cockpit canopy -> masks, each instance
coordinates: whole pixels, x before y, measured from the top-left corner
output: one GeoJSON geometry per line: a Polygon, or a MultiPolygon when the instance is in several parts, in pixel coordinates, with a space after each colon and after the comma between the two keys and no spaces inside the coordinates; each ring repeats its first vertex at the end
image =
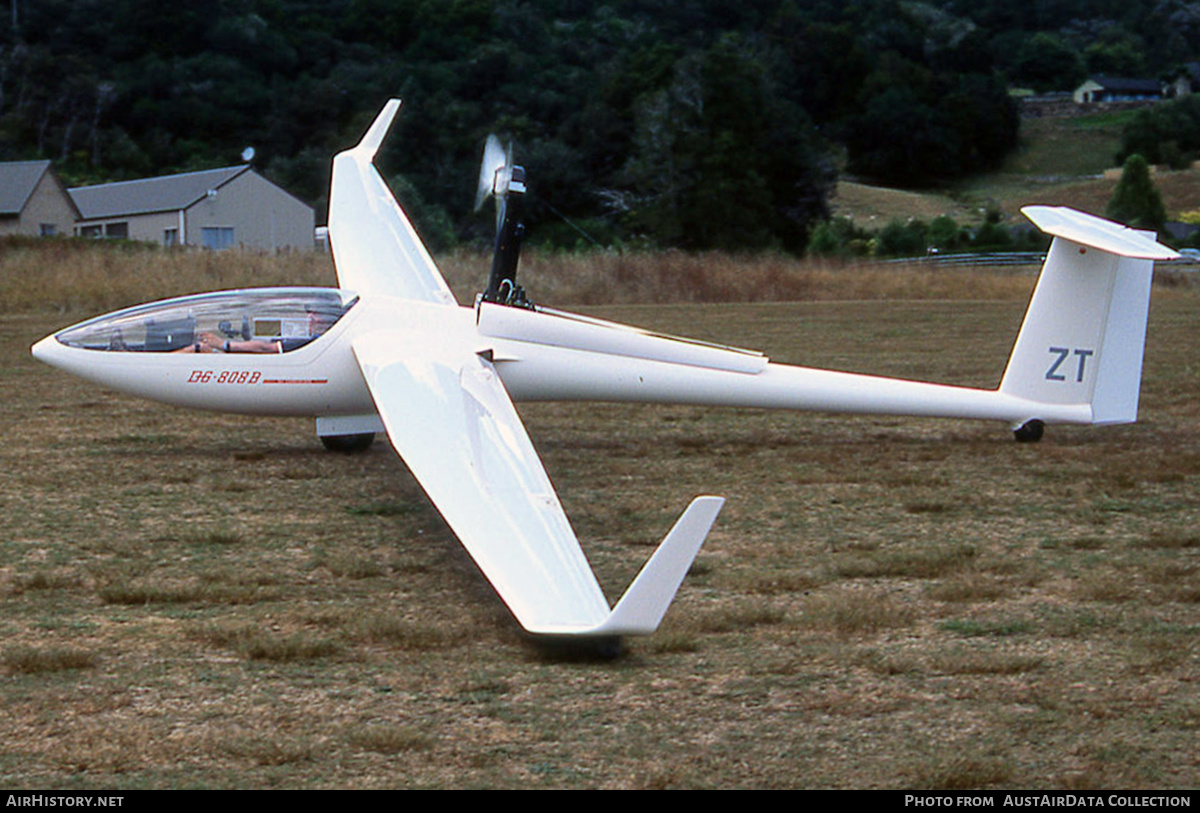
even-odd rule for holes
{"type": "Polygon", "coordinates": [[[301,346],[329,329],[358,301],[357,294],[339,289],[294,287],[232,290],[183,297],[136,306],[92,319],[62,331],[56,337],[61,344],[83,349],[136,352],[171,352],[193,345],[204,334],[211,334],[223,340],[277,342],[281,353],[301,346]]]}

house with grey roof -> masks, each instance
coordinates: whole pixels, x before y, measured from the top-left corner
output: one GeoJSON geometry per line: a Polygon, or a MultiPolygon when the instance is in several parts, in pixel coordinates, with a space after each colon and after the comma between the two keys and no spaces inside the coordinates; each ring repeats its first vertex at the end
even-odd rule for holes
{"type": "Polygon", "coordinates": [[[1088,79],[1073,91],[1074,101],[1079,104],[1122,102],[1140,102],[1157,101],[1164,98],[1164,88],[1162,83],[1153,79],[1137,79],[1096,76],[1088,79]]]}
{"type": "Polygon", "coordinates": [[[74,225],[80,215],[70,196],[48,160],[0,163],[0,235],[15,234],[34,236],[70,235],[74,225]]]}
{"type": "Polygon", "coordinates": [[[256,173],[250,166],[237,166],[147,179],[71,188],[68,192],[81,215],[73,230],[78,236],[118,238],[151,242],[167,246],[198,246],[217,250],[238,247],[261,250],[301,249],[310,251],[314,246],[314,209],[256,173]]]}

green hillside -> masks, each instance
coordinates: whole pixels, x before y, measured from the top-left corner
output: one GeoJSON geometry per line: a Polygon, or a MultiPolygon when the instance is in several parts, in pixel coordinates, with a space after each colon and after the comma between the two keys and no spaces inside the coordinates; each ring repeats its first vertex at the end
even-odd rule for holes
{"type": "MultiPolygon", "coordinates": [[[[868,228],[899,219],[919,218],[927,221],[945,213],[966,226],[980,222],[988,205],[998,206],[1009,220],[1019,218],[1020,207],[1032,204],[1065,205],[1102,215],[1117,181],[1115,157],[1121,146],[1122,132],[1133,111],[1072,118],[1035,118],[1022,120],[1019,146],[997,171],[934,190],[899,190],[841,181],[831,202],[834,213],[852,218],[858,224],[868,228]]],[[[1158,168],[1154,177],[1171,219],[1200,207],[1200,169],[1174,170],[1158,168]]]]}

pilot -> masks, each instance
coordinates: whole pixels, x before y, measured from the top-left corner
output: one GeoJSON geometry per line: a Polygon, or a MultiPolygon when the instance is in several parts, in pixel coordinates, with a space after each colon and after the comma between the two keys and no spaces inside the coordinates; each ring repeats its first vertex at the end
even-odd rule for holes
{"type": "Polygon", "coordinates": [[[311,306],[306,309],[308,323],[306,336],[292,337],[267,340],[260,339],[238,340],[223,339],[215,334],[207,332],[200,334],[196,343],[178,352],[207,353],[213,352],[232,353],[285,353],[303,346],[317,338],[329,329],[337,319],[336,315],[311,306]]]}

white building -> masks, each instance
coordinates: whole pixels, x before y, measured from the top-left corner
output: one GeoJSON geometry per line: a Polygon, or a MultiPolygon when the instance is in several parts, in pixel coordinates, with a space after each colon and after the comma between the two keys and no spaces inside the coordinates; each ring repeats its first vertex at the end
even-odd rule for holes
{"type": "Polygon", "coordinates": [[[80,216],[66,189],[57,176],[48,160],[0,163],[0,235],[15,234],[39,236],[71,235],[74,224],[80,216]]]}
{"type": "Polygon", "coordinates": [[[81,216],[73,230],[78,236],[106,237],[152,242],[167,246],[182,245],[204,247],[217,250],[235,247],[263,250],[314,249],[314,210],[257,173],[247,165],[154,178],[73,188],[68,191],[81,216]]]}

